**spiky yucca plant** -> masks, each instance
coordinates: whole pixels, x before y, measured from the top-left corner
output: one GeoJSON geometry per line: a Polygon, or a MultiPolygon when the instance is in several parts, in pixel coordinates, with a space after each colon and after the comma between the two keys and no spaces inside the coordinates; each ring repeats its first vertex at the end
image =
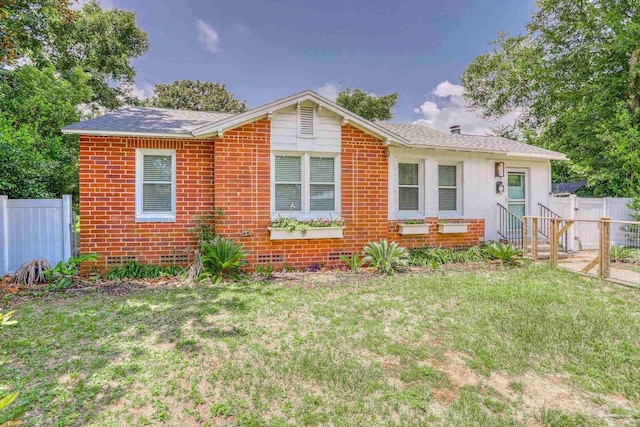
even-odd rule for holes
{"type": "Polygon", "coordinates": [[[385,239],[379,242],[371,242],[367,244],[364,249],[365,256],[362,260],[376,269],[379,273],[383,273],[389,275],[393,274],[399,269],[408,265],[409,259],[409,251],[405,248],[401,247],[395,242],[390,243],[385,239]]]}
{"type": "Polygon", "coordinates": [[[242,248],[242,244],[237,244],[231,239],[225,239],[217,235],[212,242],[201,242],[200,248],[203,271],[202,279],[211,279],[214,283],[218,283],[228,277],[239,279],[241,269],[246,263],[246,258],[247,254],[242,248]]]}
{"type": "Polygon", "coordinates": [[[486,246],[485,250],[490,259],[502,261],[503,265],[504,264],[514,265],[521,261],[522,251],[510,244],[506,244],[498,242],[490,244],[486,246]]]}

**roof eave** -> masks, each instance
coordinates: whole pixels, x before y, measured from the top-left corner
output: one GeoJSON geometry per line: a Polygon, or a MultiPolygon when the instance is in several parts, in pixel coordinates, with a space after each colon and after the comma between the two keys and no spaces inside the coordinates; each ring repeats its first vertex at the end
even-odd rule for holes
{"type": "Polygon", "coordinates": [[[190,133],[171,133],[149,132],[123,131],[88,130],[86,129],[74,129],[62,128],[61,131],[64,134],[91,135],[89,136],[110,136],[133,137],[142,137],[167,138],[188,139],[192,139],[195,137],[190,133]]]}
{"type": "Polygon", "coordinates": [[[412,144],[407,147],[417,149],[425,149],[440,150],[462,152],[469,152],[491,154],[512,157],[527,158],[541,160],[569,160],[567,156],[561,153],[550,154],[536,153],[523,153],[499,151],[456,147],[448,147],[412,144]]]}

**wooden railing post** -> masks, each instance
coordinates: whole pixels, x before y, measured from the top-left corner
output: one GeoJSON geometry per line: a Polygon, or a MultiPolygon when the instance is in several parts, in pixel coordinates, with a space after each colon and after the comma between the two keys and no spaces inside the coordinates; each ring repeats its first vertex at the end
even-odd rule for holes
{"type": "Polygon", "coordinates": [[[600,254],[599,271],[600,277],[605,278],[610,278],[610,250],[611,246],[610,237],[610,222],[611,218],[606,216],[601,218],[601,220],[599,224],[600,228],[600,254]]]}
{"type": "Polygon", "coordinates": [[[533,261],[537,261],[538,255],[538,218],[533,216],[532,221],[532,259],[533,261]]]}
{"type": "Polygon", "coordinates": [[[558,260],[558,222],[556,218],[551,218],[550,221],[550,262],[553,267],[557,266],[558,260]]]}
{"type": "Polygon", "coordinates": [[[522,241],[523,247],[522,252],[523,252],[522,256],[525,257],[528,255],[528,218],[527,216],[523,216],[522,231],[522,241]]]}

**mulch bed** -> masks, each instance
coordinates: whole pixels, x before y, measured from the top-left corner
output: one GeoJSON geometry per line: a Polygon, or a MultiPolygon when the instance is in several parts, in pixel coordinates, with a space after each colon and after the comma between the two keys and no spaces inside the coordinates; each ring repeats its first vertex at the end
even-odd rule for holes
{"type": "MultiPolygon", "coordinates": [[[[123,297],[137,292],[158,290],[188,288],[186,281],[183,277],[165,277],[153,279],[126,279],[119,282],[110,281],[96,277],[76,277],[70,287],[62,291],[46,291],[46,285],[31,289],[24,289],[12,281],[12,276],[4,276],[0,282],[0,297],[5,308],[15,307],[29,301],[45,298],[67,299],[95,293],[123,297]]],[[[358,286],[368,283],[372,280],[381,279],[385,277],[368,268],[363,268],[359,272],[354,273],[344,269],[325,269],[318,271],[304,271],[274,272],[270,278],[264,278],[254,274],[250,280],[289,287],[298,286],[308,289],[327,287],[358,286]]],[[[410,267],[404,272],[397,274],[401,277],[406,276],[442,275],[451,272],[473,271],[479,273],[483,273],[505,268],[501,265],[493,263],[470,263],[466,264],[450,264],[439,266],[436,270],[426,267],[410,267]]],[[[198,286],[212,286],[207,284],[195,285],[198,286]]]]}

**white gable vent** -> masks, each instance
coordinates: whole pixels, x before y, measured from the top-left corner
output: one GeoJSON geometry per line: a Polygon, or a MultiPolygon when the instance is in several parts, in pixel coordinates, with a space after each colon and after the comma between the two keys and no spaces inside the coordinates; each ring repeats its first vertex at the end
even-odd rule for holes
{"type": "Polygon", "coordinates": [[[314,107],[300,107],[299,118],[299,134],[306,136],[314,136],[314,107]]]}

